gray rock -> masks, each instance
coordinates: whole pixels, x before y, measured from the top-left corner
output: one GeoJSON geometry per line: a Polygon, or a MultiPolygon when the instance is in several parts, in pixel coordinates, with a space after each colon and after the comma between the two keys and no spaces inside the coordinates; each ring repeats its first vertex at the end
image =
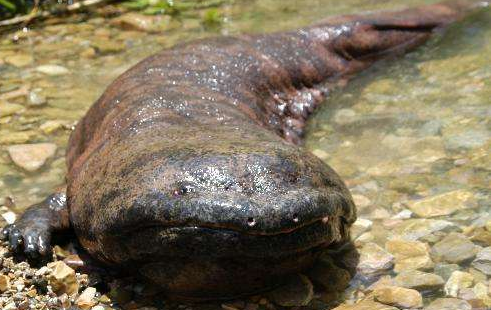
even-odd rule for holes
{"type": "Polygon", "coordinates": [[[431,290],[440,289],[445,283],[443,279],[439,276],[435,274],[418,271],[414,270],[402,272],[394,278],[396,286],[401,286],[406,288],[410,288],[418,290],[431,290]]]}
{"type": "Polygon", "coordinates": [[[451,275],[454,271],[459,270],[459,265],[455,264],[437,263],[434,268],[434,273],[440,276],[446,281],[449,279],[451,275]]]}
{"type": "Polygon", "coordinates": [[[398,225],[391,231],[392,239],[418,240],[428,236],[436,232],[443,231],[452,228],[456,225],[448,221],[431,219],[408,219],[398,225]]]}
{"type": "Polygon", "coordinates": [[[476,206],[476,201],[472,192],[464,190],[457,190],[430,197],[410,203],[408,207],[412,211],[417,215],[425,218],[449,215],[459,210],[476,206]]]}
{"type": "Polygon", "coordinates": [[[366,275],[371,274],[377,274],[389,270],[393,267],[394,263],[394,256],[376,244],[374,243],[367,243],[361,248],[359,252],[360,256],[359,263],[357,268],[359,272],[366,275]]]}
{"type": "Polygon", "coordinates": [[[450,233],[444,238],[433,246],[431,252],[432,257],[436,261],[444,261],[450,263],[460,263],[471,259],[475,257],[477,253],[477,247],[470,241],[469,241],[465,235],[458,233],[450,233]]]}
{"type": "Polygon", "coordinates": [[[488,276],[491,276],[491,247],[487,247],[482,249],[477,253],[476,259],[472,262],[472,266],[478,270],[482,272],[488,276]]]}

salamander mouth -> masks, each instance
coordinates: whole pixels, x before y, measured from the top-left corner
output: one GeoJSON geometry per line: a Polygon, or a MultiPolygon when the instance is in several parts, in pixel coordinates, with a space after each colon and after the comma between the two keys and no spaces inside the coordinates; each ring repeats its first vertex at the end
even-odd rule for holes
{"type": "Polygon", "coordinates": [[[335,217],[326,222],[325,219],[320,219],[292,230],[263,234],[255,232],[251,233],[233,230],[227,228],[189,225],[175,226],[152,224],[135,228],[120,235],[106,236],[112,241],[103,244],[118,244],[118,260],[133,261],[139,261],[143,259],[148,259],[149,255],[156,258],[169,257],[189,257],[189,256],[210,258],[215,257],[240,257],[259,258],[289,256],[319,247],[327,246],[332,243],[341,242],[348,239],[347,224],[339,217],[335,217]]]}

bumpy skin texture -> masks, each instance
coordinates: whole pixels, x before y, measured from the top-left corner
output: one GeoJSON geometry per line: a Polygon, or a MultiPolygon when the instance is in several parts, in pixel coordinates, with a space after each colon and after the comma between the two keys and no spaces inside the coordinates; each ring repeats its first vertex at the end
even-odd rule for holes
{"type": "MultiPolygon", "coordinates": [[[[355,221],[356,213],[350,193],[337,174],[320,160],[298,146],[306,119],[327,95],[331,84],[348,78],[381,57],[404,52],[424,42],[436,30],[464,15],[472,5],[467,2],[452,2],[391,13],[339,17],[296,31],[255,36],[227,37],[197,41],[180,45],[145,59],[114,81],[78,124],[70,139],[67,159],[69,168],[67,193],[70,222],[84,248],[95,258],[114,268],[128,268],[159,285],[170,294],[192,298],[220,298],[252,293],[278,283],[287,275],[310,266],[321,249],[349,240],[349,226],[355,221]]],[[[33,215],[39,206],[28,211],[20,220],[18,227],[33,222],[33,215]]],[[[12,245],[23,235],[21,229],[11,241],[12,245]]],[[[44,217],[54,220],[54,214],[44,217]]]]}

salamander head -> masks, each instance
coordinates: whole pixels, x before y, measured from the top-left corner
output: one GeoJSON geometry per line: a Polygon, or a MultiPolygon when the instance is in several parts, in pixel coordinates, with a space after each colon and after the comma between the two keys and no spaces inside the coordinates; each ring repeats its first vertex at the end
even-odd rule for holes
{"type": "MultiPolygon", "coordinates": [[[[131,160],[119,164],[116,150],[111,168],[105,171],[104,189],[82,189],[91,200],[104,207],[94,211],[99,214],[97,218],[88,213],[83,217],[90,217],[90,233],[84,246],[89,249],[95,244],[92,254],[109,263],[142,265],[142,274],[177,295],[192,296],[232,296],[236,293],[249,293],[264,287],[268,282],[311,265],[319,249],[348,240],[348,227],[355,219],[355,208],[348,190],[336,173],[319,159],[298,147],[285,143],[269,142],[247,147],[238,143],[226,148],[220,147],[221,142],[211,143],[207,142],[191,149],[181,144],[172,148],[168,144],[146,145],[141,153],[135,148],[131,160]]],[[[75,223],[88,223],[79,217],[77,210],[71,210],[75,223]]],[[[85,234],[80,228],[79,236],[85,234]]]]}

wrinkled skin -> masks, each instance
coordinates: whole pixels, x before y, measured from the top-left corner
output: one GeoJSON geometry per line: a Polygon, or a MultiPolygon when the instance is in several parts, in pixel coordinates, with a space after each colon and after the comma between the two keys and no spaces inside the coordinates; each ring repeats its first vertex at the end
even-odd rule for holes
{"type": "Polygon", "coordinates": [[[68,152],[67,205],[62,194],[58,194],[27,210],[17,223],[4,229],[13,249],[26,252],[32,257],[48,254],[51,233],[65,229],[73,229],[83,247],[94,258],[112,268],[124,268],[160,285],[168,294],[190,298],[224,298],[257,292],[280,282],[283,277],[309,267],[321,250],[349,241],[349,227],[356,219],[355,207],[349,192],[340,177],[324,163],[299,146],[307,118],[327,95],[333,84],[347,79],[379,58],[408,51],[427,40],[432,33],[464,15],[473,6],[466,2],[453,2],[390,13],[339,17],[296,31],[255,36],[225,37],[191,42],[161,52],[142,61],[114,81],[78,124],[70,139],[68,152]]]}

